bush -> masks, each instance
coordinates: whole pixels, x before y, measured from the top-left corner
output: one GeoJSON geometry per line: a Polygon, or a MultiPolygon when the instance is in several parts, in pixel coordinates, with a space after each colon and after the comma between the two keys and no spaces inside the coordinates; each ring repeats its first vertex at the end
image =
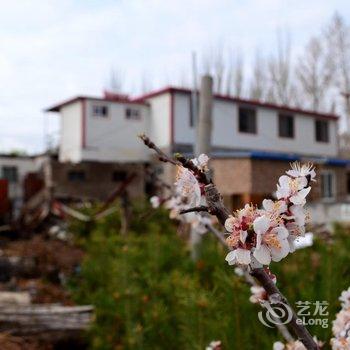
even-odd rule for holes
{"type": "MultiPolygon", "coordinates": [[[[257,314],[261,307],[249,302],[249,289],[224,261],[225,252],[210,235],[205,236],[202,248],[202,259],[195,264],[190,260],[187,243],[176,234],[176,228],[167,217],[167,213],[161,210],[151,212],[141,204],[134,211],[129,233],[125,236],[119,234],[119,218],[117,213],[97,224],[83,242],[87,252],[80,278],[72,282],[73,293],[78,303],[90,303],[96,306],[96,320],[89,334],[90,349],[203,349],[213,339],[222,339],[224,349],[271,349],[274,341],[281,339],[276,330],[265,327],[258,321],[257,314]],[[140,218],[146,212],[147,217],[140,218]]],[[[270,269],[278,275],[278,284],[293,305],[298,300],[308,301],[327,300],[330,304],[330,322],[339,308],[338,297],[341,291],[349,286],[350,259],[349,252],[350,246],[348,233],[338,227],[333,244],[319,241],[311,248],[296,252],[278,264],[273,264],[270,269]]],[[[330,339],[331,325],[326,330],[318,326],[308,328],[321,339],[330,339]]]]}

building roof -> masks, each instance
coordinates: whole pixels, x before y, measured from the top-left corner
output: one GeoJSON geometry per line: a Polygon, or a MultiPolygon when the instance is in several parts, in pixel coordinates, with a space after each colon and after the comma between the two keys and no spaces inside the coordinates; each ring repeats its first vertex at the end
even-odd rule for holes
{"type": "MultiPolygon", "coordinates": [[[[267,102],[263,102],[256,100],[248,99],[226,95],[218,94],[214,94],[215,99],[220,100],[233,102],[241,104],[248,105],[255,107],[265,108],[277,110],[281,112],[294,113],[317,117],[337,120],[339,117],[338,115],[330,113],[324,113],[308,110],[282,105],[267,102]]],[[[147,101],[147,100],[165,93],[177,93],[188,94],[192,93],[192,90],[185,88],[180,88],[169,86],[164,88],[139,96],[133,99],[135,101],[147,101]]]]}
{"type": "MultiPolygon", "coordinates": [[[[77,96],[58,103],[44,110],[47,112],[59,112],[60,109],[65,106],[80,100],[86,99],[99,101],[114,102],[143,105],[148,105],[148,100],[154,97],[167,93],[177,93],[188,94],[192,93],[192,90],[185,88],[181,88],[170,86],[144,94],[135,98],[132,98],[126,95],[121,95],[105,93],[105,97],[87,96],[88,95],[77,96]]],[[[335,114],[329,113],[324,113],[292,107],[288,106],[248,99],[219,94],[214,94],[215,99],[220,100],[233,102],[250,106],[264,108],[276,110],[280,112],[293,113],[336,120],[340,117],[335,114]]]]}
{"type": "MultiPolygon", "coordinates": [[[[321,164],[337,166],[350,166],[350,159],[328,157],[312,156],[308,156],[292,153],[276,152],[253,150],[249,151],[241,150],[229,150],[223,151],[217,150],[213,150],[210,154],[211,158],[215,159],[222,158],[220,159],[231,158],[247,158],[261,160],[269,160],[293,162],[295,161],[304,162],[311,162],[315,164],[321,164]]],[[[193,157],[192,152],[185,152],[184,155],[188,157],[193,157]]]]}
{"type": "Polygon", "coordinates": [[[117,102],[127,104],[148,105],[148,103],[144,101],[136,101],[132,99],[131,99],[127,96],[121,96],[120,98],[116,98],[111,96],[101,97],[82,95],[80,96],[76,96],[66,100],[60,102],[54,105],[49,107],[44,110],[46,112],[59,112],[61,108],[72,103],[83,100],[91,100],[109,102],[117,102]]]}

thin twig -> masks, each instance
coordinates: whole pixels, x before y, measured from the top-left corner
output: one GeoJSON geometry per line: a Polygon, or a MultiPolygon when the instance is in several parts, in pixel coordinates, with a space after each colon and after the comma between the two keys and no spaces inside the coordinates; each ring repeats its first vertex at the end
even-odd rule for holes
{"type": "Polygon", "coordinates": [[[194,212],[209,212],[209,208],[207,206],[201,205],[203,206],[192,207],[192,208],[180,210],[179,214],[182,214],[194,212]]]}
{"type": "Polygon", "coordinates": [[[147,147],[154,150],[158,155],[159,160],[163,162],[168,162],[174,165],[181,165],[181,163],[171,158],[167,155],[158,147],[151,141],[149,137],[144,134],[140,134],[139,137],[144,143],[147,147]]]}

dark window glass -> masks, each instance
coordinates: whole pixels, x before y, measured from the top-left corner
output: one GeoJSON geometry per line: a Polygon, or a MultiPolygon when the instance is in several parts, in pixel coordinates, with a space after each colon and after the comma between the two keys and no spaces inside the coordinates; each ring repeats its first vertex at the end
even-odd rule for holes
{"type": "Polygon", "coordinates": [[[100,117],[108,117],[108,107],[104,105],[93,105],[93,116],[100,117]]]}
{"type": "Polygon", "coordinates": [[[84,171],[76,170],[72,170],[68,172],[68,180],[71,181],[84,181],[86,180],[86,176],[84,171]]]}
{"type": "Polygon", "coordinates": [[[350,173],[347,173],[347,194],[349,194],[350,196],[350,173]]]}
{"type": "Polygon", "coordinates": [[[2,169],[2,178],[7,180],[8,182],[13,183],[17,182],[18,180],[18,172],[17,167],[13,166],[3,166],[2,169]]]}
{"type": "Polygon", "coordinates": [[[294,119],[293,115],[279,114],[279,136],[282,137],[290,138],[294,138],[294,119]]]}
{"type": "Polygon", "coordinates": [[[125,171],[114,171],[112,174],[112,181],[117,182],[121,182],[126,180],[127,176],[127,172],[125,171]]]}
{"type": "Polygon", "coordinates": [[[256,111],[255,109],[239,107],[239,130],[240,132],[249,133],[255,134],[257,132],[256,127],[256,111]]]}
{"type": "Polygon", "coordinates": [[[330,172],[324,172],[326,173],[321,173],[321,196],[326,199],[329,198],[334,198],[335,194],[334,174],[330,172]]]}
{"type": "Polygon", "coordinates": [[[139,110],[134,108],[126,108],[125,113],[125,115],[126,119],[133,120],[139,120],[141,119],[141,115],[139,110]]]}
{"type": "Polygon", "coordinates": [[[315,135],[316,141],[321,142],[329,142],[329,132],[328,121],[322,120],[316,120],[315,123],[315,135]]]}

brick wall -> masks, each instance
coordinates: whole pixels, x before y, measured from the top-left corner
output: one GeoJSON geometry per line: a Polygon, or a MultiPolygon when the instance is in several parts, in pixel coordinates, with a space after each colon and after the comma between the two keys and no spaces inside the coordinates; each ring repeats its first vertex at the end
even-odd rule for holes
{"type": "MultiPolygon", "coordinates": [[[[214,172],[214,180],[224,198],[226,204],[230,207],[239,207],[242,203],[252,202],[258,204],[264,198],[272,195],[276,190],[276,185],[280,176],[284,174],[286,170],[290,169],[290,163],[287,161],[263,160],[240,158],[233,159],[228,158],[224,159],[212,159],[210,165],[214,172]]],[[[336,177],[336,200],[343,201],[347,199],[347,179],[345,167],[322,165],[316,165],[317,178],[317,182],[313,184],[309,199],[311,201],[321,200],[321,191],[320,176],[321,170],[330,170],[334,172],[336,177]]],[[[173,183],[175,171],[175,167],[167,164],[164,168],[163,176],[169,183],[173,183]]]]}
{"type": "Polygon", "coordinates": [[[145,179],[144,164],[121,164],[111,163],[85,162],[77,164],[65,163],[61,163],[56,160],[51,160],[52,172],[55,194],[59,196],[82,197],[103,200],[122,183],[123,180],[113,179],[113,172],[124,172],[128,175],[132,173],[136,173],[136,177],[127,188],[127,192],[131,198],[137,198],[144,197],[145,179]],[[77,179],[73,180],[68,178],[71,171],[77,172],[82,171],[85,175],[85,179],[81,180],[77,179]]]}

